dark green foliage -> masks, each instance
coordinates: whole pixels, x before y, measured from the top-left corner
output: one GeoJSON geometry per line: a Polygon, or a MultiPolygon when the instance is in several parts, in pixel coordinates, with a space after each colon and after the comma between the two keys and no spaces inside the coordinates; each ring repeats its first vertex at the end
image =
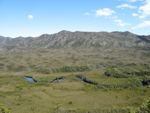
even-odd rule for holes
{"type": "Polygon", "coordinates": [[[3,105],[0,104],[0,113],[10,113],[10,110],[3,105]]]}
{"type": "Polygon", "coordinates": [[[150,76],[150,70],[149,66],[145,65],[141,65],[139,66],[122,66],[118,67],[120,66],[115,66],[107,67],[104,73],[105,76],[119,78],[124,78],[131,77],[135,76],[140,77],[150,76]]]}
{"type": "Polygon", "coordinates": [[[150,100],[146,102],[139,108],[139,110],[135,113],[150,113],[150,100]]]}
{"type": "Polygon", "coordinates": [[[68,104],[71,105],[74,103],[71,101],[69,101],[68,104]]]}
{"type": "Polygon", "coordinates": [[[113,77],[117,77],[117,76],[119,73],[117,68],[113,67],[108,67],[110,68],[107,68],[104,74],[109,77],[109,76],[113,77]]]}

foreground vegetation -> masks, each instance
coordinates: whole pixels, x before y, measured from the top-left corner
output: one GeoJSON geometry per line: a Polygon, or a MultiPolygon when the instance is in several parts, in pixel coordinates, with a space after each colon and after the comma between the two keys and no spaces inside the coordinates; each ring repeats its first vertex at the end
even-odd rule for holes
{"type": "MultiPolygon", "coordinates": [[[[103,85],[103,87],[98,87],[94,85],[88,84],[81,81],[75,77],[76,73],[61,73],[45,75],[41,76],[40,74],[32,75],[39,81],[36,83],[31,83],[25,80],[23,74],[20,76],[14,74],[16,73],[10,73],[8,74],[4,73],[0,75],[0,100],[1,104],[0,108],[2,113],[28,113],[43,113],[67,113],[83,113],[87,112],[96,113],[133,113],[138,112],[136,113],[142,113],[138,110],[147,109],[149,110],[149,104],[145,103],[150,99],[149,97],[150,93],[149,86],[144,87],[141,85],[135,85],[134,78],[109,78],[105,76],[100,72],[96,72],[90,71],[92,72],[86,72],[82,73],[91,80],[95,80],[99,85],[103,85]],[[64,80],[57,83],[49,83],[56,77],[64,76],[64,80]],[[127,87],[118,87],[123,85],[127,87]],[[144,102],[146,105],[142,108],[144,102]],[[110,86],[117,86],[115,87],[108,87],[110,86]]],[[[146,113],[148,112],[141,112],[146,113]]]]}
{"type": "Polygon", "coordinates": [[[150,67],[149,50],[145,50],[141,49],[136,53],[134,49],[128,50],[120,50],[116,49],[112,50],[90,49],[70,50],[72,49],[62,50],[52,50],[39,50],[23,51],[0,53],[0,113],[150,113],[150,84],[143,85],[142,80],[150,80],[150,67]],[[38,82],[32,83],[26,80],[24,77],[30,75],[38,82]],[[64,78],[60,81],[50,82],[56,78],[64,78]],[[77,77],[78,74],[82,79],[82,76],[86,77],[85,81],[77,77]],[[91,81],[95,84],[90,84],[86,82],[87,81],[91,81]]]}

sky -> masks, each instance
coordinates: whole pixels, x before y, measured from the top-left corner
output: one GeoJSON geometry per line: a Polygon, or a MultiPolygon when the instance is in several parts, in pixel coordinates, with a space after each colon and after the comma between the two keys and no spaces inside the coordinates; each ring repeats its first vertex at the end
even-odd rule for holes
{"type": "Polygon", "coordinates": [[[129,31],[137,34],[144,35],[150,35],[150,0],[0,0],[0,35],[3,36],[13,37],[24,36],[26,37],[31,36],[38,36],[45,33],[50,34],[58,32],[62,30],[75,31],[95,31],[97,32],[102,31],[106,31],[110,32],[115,31],[129,31]]]}

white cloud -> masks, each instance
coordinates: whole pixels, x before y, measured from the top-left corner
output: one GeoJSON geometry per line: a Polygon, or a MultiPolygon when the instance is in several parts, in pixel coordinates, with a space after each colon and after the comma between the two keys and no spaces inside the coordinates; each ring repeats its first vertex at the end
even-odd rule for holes
{"type": "Polygon", "coordinates": [[[133,13],[132,16],[137,17],[140,15],[136,13],[133,13]]]}
{"type": "Polygon", "coordinates": [[[150,0],[145,0],[144,6],[143,4],[140,8],[139,6],[139,10],[140,16],[138,17],[142,18],[145,18],[150,16],[150,0]]]}
{"type": "Polygon", "coordinates": [[[147,20],[143,21],[143,22],[136,25],[137,26],[132,27],[132,29],[139,29],[147,27],[150,27],[150,20],[147,20]]]}
{"type": "Polygon", "coordinates": [[[143,1],[145,0],[127,0],[130,2],[136,2],[143,1]]]}
{"type": "Polygon", "coordinates": [[[27,14],[27,17],[30,21],[31,20],[34,18],[33,15],[29,14],[28,16],[27,14]]]}
{"type": "Polygon", "coordinates": [[[114,22],[117,23],[117,26],[124,27],[128,25],[130,25],[124,22],[120,19],[115,19],[114,22]]]}
{"type": "Polygon", "coordinates": [[[96,11],[96,16],[110,16],[114,13],[116,12],[111,9],[107,8],[102,8],[104,9],[100,9],[96,11]]]}
{"type": "Polygon", "coordinates": [[[120,4],[122,5],[118,5],[117,8],[123,8],[121,9],[125,8],[132,9],[136,9],[137,7],[132,5],[126,4],[120,4]]]}

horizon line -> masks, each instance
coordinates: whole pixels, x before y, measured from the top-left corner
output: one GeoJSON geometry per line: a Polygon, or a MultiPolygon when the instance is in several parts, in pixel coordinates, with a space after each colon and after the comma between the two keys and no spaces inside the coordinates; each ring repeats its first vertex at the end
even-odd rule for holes
{"type": "Polygon", "coordinates": [[[26,36],[20,35],[12,37],[14,36],[5,36],[0,34],[0,37],[13,38],[22,38],[20,37],[25,38],[30,38],[28,37],[34,38],[39,37],[43,35],[51,35],[56,34],[62,32],[72,32],[73,33],[78,32],[82,32],[93,33],[91,32],[96,33],[100,33],[104,32],[109,33],[118,32],[122,33],[121,32],[123,33],[128,32],[136,35],[143,36],[149,36],[150,34],[140,34],[129,31],[118,31],[120,30],[116,31],[91,31],[77,30],[73,31],[75,30],[58,30],[60,31],[49,33],[43,33],[32,36],[34,35],[31,36],[31,35],[26,36]]]}

